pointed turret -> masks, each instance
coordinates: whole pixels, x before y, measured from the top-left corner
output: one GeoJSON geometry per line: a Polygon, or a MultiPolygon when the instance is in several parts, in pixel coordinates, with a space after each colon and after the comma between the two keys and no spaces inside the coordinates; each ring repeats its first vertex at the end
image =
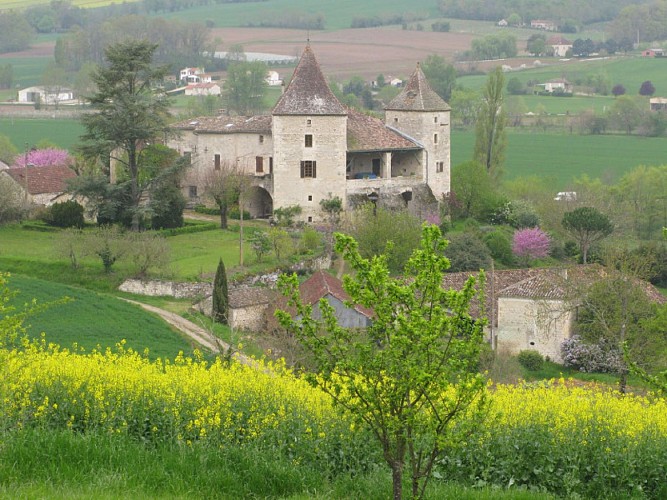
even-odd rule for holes
{"type": "Polygon", "coordinates": [[[449,111],[450,107],[430,86],[418,62],[417,66],[408,82],[400,93],[385,107],[386,110],[407,111],[449,111]]]}
{"type": "Polygon", "coordinates": [[[273,109],[272,115],[346,115],[346,110],[330,89],[311,48],[307,45],[289,84],[273,109]]]}

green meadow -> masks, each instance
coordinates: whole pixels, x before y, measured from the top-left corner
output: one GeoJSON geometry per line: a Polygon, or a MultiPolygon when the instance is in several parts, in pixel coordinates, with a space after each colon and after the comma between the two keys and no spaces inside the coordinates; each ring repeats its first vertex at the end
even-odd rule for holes
{"type": "Polygon", "coordinates": [[[42,140],[47,140],[63,148],[71,150],[79,141],[79,136],[84,133],[84,128],[78,120],[70,119],[64,119],[42,118],[36,119],[5,117],[0,118],[0,135],[4,135],[8,137],[15,146],[21,151],[24,149],[24,144],[27,143],[32,146],[38,143],[42,140]]]}
{"type": "Polygon", "coordinates": [[[54,303],[49,307],[30,315],[26,323],[29,337],[39,339],[41,332],[46,332],[46,340],[67,347],[77,344],[88,352],[98,346],[103,349],[114,348],[117,343],[126,340],[125,347],[141,352],[148,347],[150,357],[174,358],[180,351],[188,353],[192,351],[192,347],[179,333],[172,329],[160,318],[144,311],[138,306],[126,302],[116,297],[98,293],[85,289],[13,274],[10,279],[10,289],[20,291],[11,301],[19,307],[35,298],[38,304],[54,303]],[[65,297],[69,298],[65,302],[55,303],[65,297]]]}
{"type": "MultiPolygon", "coordinates": [[[[53,57],[47,56],[11,57],[0,55],[0,65],[4,65],[11,64],[13,69],[13,85],[22,88],[33,85],[37,85],[41,79],[41,76],[48,64],[53,62],[53,57]]],[[[16,94],[12,97],[16,98],[16,94]]]]}

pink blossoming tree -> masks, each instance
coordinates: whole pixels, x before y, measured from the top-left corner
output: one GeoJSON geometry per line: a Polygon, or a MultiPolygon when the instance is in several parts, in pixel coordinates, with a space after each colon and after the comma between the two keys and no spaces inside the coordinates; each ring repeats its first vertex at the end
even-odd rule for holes
{"type": "Polygon", "coordinates": [[[68,151],[54,148],[48,148],[44,149],[37,149],[29,151],[27,155],[23,154],[16,155],[15,162],[16,166],[21,167],[25,167],[26,159],[28,164],[36,167],[40,167],[56,165],[70,165],[72,161],[68,151]]]}
{"type": "Polygon", "coordinates": [[[512,250],[515,256],[522,260],[527,264],[533,259],[547,257],[550,245],[550,238],[546,233],[537,227],[519,230],[515,232],[513,238],[512,250]]]}

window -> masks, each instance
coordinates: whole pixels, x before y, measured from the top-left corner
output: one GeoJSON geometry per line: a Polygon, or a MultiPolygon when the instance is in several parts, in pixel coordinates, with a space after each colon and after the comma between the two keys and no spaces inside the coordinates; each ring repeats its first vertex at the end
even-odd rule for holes
{"type": "Polygon", "coordinates": [[[437,133],[433,135],[433,140],[434,144],[437,144],[438,142],[438,135],[437,133]]]}
{"type": "Polygon", "coordinates": [[[311,119],[307,119],[306,121],[306,125],[310,126],[312,124],[312,120],[311,119]]]}
{"type": "Polygon", "coordinates": [[[272,174],[273,172],[273,157],[269,157],[269,173],[272,174]]]}
{"type": "Polygon", "coordinates": [[[308,216],[308,222],[312,222],[313,220],[312,216],[308,216]]]}
{"type": "Polygon", "coordinates": [[[221,168],[221,161],[220,154],[215,154],[214,157],[214,167],[216,171],[219,171],[221,168]]]}
{"type": "Polygon", "coordinates": [[[262,144],[264,143],[264,137],[263,135],[259,135],[259,143],[262,144]]]}
{"type": "Polygon", "coordinates": [[[316,161],[307,160],[305,161],[301,161],[300,170],[300,178],[316,178],[316,161]]]}
{"type": "Polygon", "coordinates": [[[192,152],[190,151],[184,151],[183,155],[186,160],[187,165],[191,165],[192,159],[192,152]]]}
{"type": "Polygon", "coordinates": [[[438,123],[438,118],[436,115],[434,118],[434,123],[438,123]]]}
{"type": "Polygon", "coordinates": [[[398,123],[399,120],[398,117],[396,117],[393,119],[394,123],[398,123]]]}
{"type": "Polygon", "coordinates": [[[444,172],[444,163],[443,161],[440,161],[436,162],[436,172],[438,173],[440,173],[444,172]]]}
{"type": "Polygon", "coordinates": [[[197,196],[197,186],[189,186],[189,198],[196,198],[197,196]]]}
{"type": "Polygon", "coordinates": [[[256,173],[262,173],[264,172],[263,165],[263,157],[259,156],[257,156],[256,159],[256,173]]]}
{"type": "Polygon", "coordinates": [[[309,148],[313,146],[313,138],[312,134],[306,134],[305,137],[305,147],[309,148]]]}
{"type": "Polygon", "coordinates": [[[308,201],[312,201],[313,198],[312,195],[308,195],[308,201]]]}

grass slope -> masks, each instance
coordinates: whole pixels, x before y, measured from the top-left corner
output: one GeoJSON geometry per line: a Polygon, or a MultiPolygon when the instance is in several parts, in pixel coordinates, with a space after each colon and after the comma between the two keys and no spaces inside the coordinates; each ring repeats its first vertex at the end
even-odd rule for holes
{"type": "Polygon", "coordinates": [[[0,118],[0,134],[6,135],[17,148],[22,151],[26,142],[31,145],[37,144],[40,140],[45,139],[50,141],[63,148],[71,150],[79,141],[79,136],[84,133],[84,129],[79,121],[70,119],[33,119],[6,117],[0,118]]]}
{"type": "Polygon", "coordinates": [[[88,351],[98,346],[112,348],[123,339],[127,341],[126,346],[141,352],[148,348],[151,357],[174,358],[179,351],[192,352],[190,344],[163,321],[138,307],[111,296],[96,293],[91,291],[18,275],[13,275],[10,279],[10,288],[19,292],[12,302],[19,307],[35,298],[39,305],[55,301],[68,296],[71,300],[63,304],[56,304],[30,316],[27,321],[29,337],[39,338],[41,332],[45,332],[47,341],[56,343],[64,347],[69,347],[76,343],[88,351]]]}

